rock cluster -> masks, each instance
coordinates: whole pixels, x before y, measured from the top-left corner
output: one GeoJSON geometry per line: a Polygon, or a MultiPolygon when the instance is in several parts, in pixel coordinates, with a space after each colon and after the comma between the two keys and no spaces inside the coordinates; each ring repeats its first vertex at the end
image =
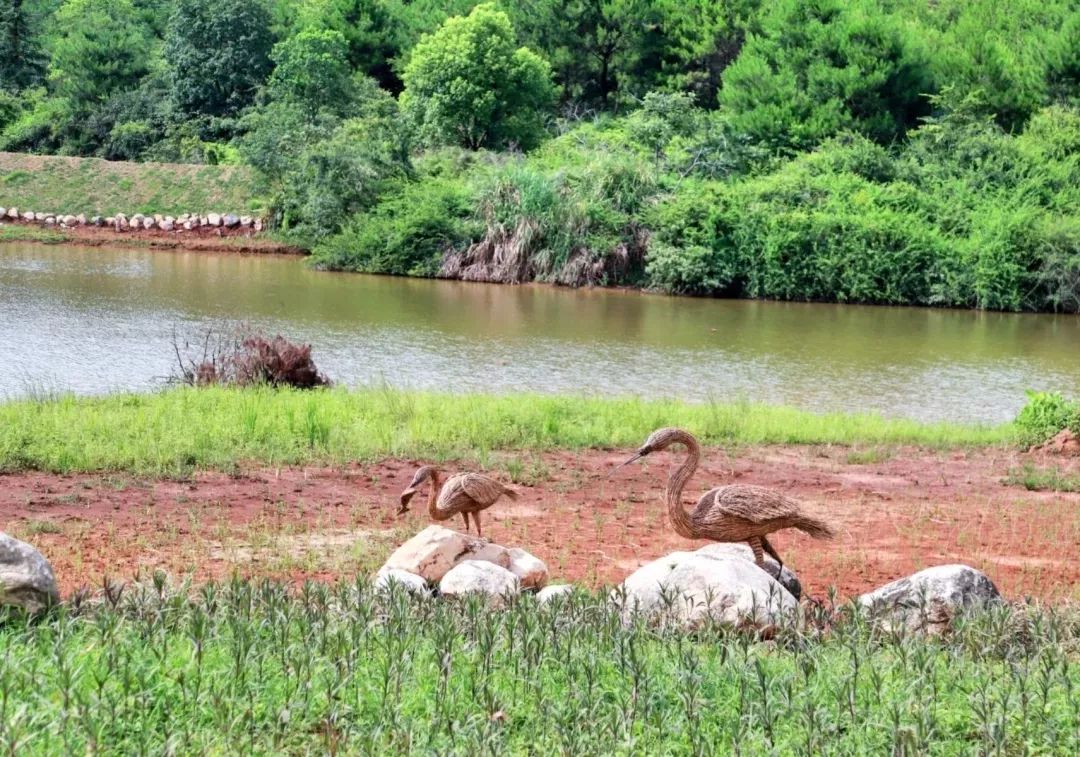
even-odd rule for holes
{"type": "Polygon", "coordinates": [[[395,583],[414,593],[431,594],[436,587],[442,596],[455,597],[471,594],[483,594],[496,604],[525,590],[543,590],[549,578],[547,565],[523,549],[509,548],[432,524],[396,550],[376,574],[375,585],[381,589],[395,583]]]}
{"type": "Polygon", "coordinates": [[[130,216],[120,213],[110,216],[93,216],[50,213],[21,210],[16,207],[0,207],[0,221],[35,223],[63,228],[74,228],[80,226],[107,227],[121,232],[157,229],[168,232],[184,232],[202,228],[238,230],[260,232],[266,227],[262,218],[245,215],[210,213],[205,214],[185,213],[176,217],[169,215],[146,215],[137,213],[130,216]]]}

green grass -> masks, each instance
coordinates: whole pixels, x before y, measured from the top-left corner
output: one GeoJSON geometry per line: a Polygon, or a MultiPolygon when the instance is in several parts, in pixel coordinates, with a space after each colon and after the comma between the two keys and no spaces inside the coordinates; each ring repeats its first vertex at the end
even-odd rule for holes
{"type": "Polygon", "coordinates": [[[655,428],[672,425],[686,427],[708,443],[887,444],[913,444],[940,448],[1010,444],[1016,436],[1012,425],[981,427],[884,419],[874,414],[815,414],[790,408],[744,403],[730,405],[536,395],[455,395],[375,389],[304,392],[266,389],[177,389],[151,394],[119,394],[99,398],[49,397],[0,404],[0,470],[38,469],[58,472],[102,470],[165,473],[200,467],[229,469],[244,461],[262,464],[339,463],[393,456],[440,458],[480,457],[493,450],[639,446],[655,428]]]}
{"type": "Polygon", "coordinates": [[[0,749],[15,754],[723,754],[737,750],[745,754],[1075,754],[1080,748],[1080,612],[1005,605],[960,616],[944,638],[877,632],[865,616],[814,611],[809,622],[783,624],[769,643],[713,625],[692,633],[646,627],[640,619],[626,624],[601,596],[579,593],[541,607],[528,595],[494,613],[476,599],[456,603],[374,593],[366,583],[308,584],[299,592],[265,580],[169,588],[163,577],[83,604],[68,605],[34,625],[17,619],[0,628],[0,749]]]}
{"type": "Polygon", "coordinates": [[[1080,476],[1064,473],[1058,467],[1048,468],[1037,467],[1031,463],[1025,463],[1021,469],[1011,468],[1004,482],[1009,485],[1019,485],[1031,491],[1080,492],[1080,476]]]}
{"type": "Polygon", "coordinates": [[[115,162],[93,159],[37,156],[0,152],[0,206],[45,212],[94,215],[157,213],[177,215],[184,212],[256,212],[263,210],[264,202],[255,194],[253,173],[248,167],[115,162]]]}
{"type": "Polygon", "coordinates": [[[51,244],[59,244],[69,241],[70,237],[63,232],[35,226],[23,225],[5,225],[0,227],[0,242],[11,242],[30,241],[51,244]]]}

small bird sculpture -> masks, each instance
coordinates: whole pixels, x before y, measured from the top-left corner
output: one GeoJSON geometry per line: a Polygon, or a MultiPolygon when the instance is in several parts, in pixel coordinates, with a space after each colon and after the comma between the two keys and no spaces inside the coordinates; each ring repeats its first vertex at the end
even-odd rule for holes
{"type": "Polygon", "coordinates": [[[689,454],[681,466],[669,476],[665,497],[670,519],[675,531],[686,538],[711,540],[723,542],[747,542],[753,551],[756,563],[764,569],[763,552],[770,554],[782,568],[783,562],[767,539],[767,534],[792,526],[816,538],[833,538],[834,532],[826,523],[803,513],[799,503],[775,490],[764,487],[738,484],[713,488],[702,495],[693,511],[689,512],[682,506],[681,497],[683,489],[699,465],[701,455],[699,443],[689,432],[676,428],[663,428],[652,433],[634,456],[622,464],[620,468],[654,452],[663,450],[674,444],[684,444],[689,454]]]}
{"type": "Polygon", "coordinates": [[[431,484],[428,506],[429,516],[436,521],[444,521],[460,513],[469,532],[469,514],[476,524],[477,534],[482,536],[480,512],[490,507],[503,495],[515,500],[519,494],[494,479],[480,473],[463,473],[454,475],[447,479],[440,489],[440,471],[432,466],[423,466],[417,470],[409,486],[401,493],[399,515],[408,511],[408,503],[423,483],[430,478],[431,484]]]}

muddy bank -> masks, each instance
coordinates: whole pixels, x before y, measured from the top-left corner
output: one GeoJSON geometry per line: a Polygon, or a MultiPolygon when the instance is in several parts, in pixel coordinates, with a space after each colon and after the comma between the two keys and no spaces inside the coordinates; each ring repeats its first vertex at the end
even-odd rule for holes
{"type": "MultiPolygon", "coordinates": [[[[115,474],[81,475],[21,474],[0,476],[0,528],[37,545],[55,566],[65,594],[83,585],[100,586],[105,576],[128,577],[141,570],[161,568],[202,579],[240,574],[324,580],[377,568],[393,548],[428,523],[423,511],[396,518],[397,494],[406,486],[418,461],[394,459],[345,469],[308,468],[242,469],[234,475],[201,472],[189,480],[141,479],[115,474]]],[[[920,569],[942,563],[965,562],[988,573],[1007,597],[1033,596],[1049,601],[1080,600],[1080,566],[1072,557],[1080,538],[1080,494],[1033,492],[1003,482],[1009,470],[1026,463],[1080,467],[1080,462],[996,451],[941,453],[912,449],[882,450],[879,461],[862,465],[847,447],[769,447],[743,448],[734,460],[714,449],[685,492],[688,505],[710,486],[734,481],[772,486],[800,499],[835,525],[841,535],[833,542],[814,541],[798,532],[779,532],[772,541],[811,596],[823,596],[831,585],[848,598],[920,569]]],[[[641,564],[675,550],[700,546],[673,533],[660,500],[664,475],[677,460],[673,455],[630,467],[609,479],[606,474],[629,450],[492,455],[489,471],[506,481],[516,471],[520,500],[500,503],[484,514],[484,536],[503,544],[523,546],[547,562],[554,579],[597,585],[617,582],[641,564]]]]}
{"type": "Polygon", "coordinates": [[[182,231],[167,231],[160,229],[142,229],[119,232],[108,227],[80,226],[69,228],[51,227],[43,228],[37,223],[15,223],[8,221],[0,225],[0,230],[10,229],[14,232],[3,241],[21,241],[51,244],[68,243],[86,246],[132,247],[212,252],[265,253],[300,255],[308,254],[306,250],[255,234],[249,229],[229,229],[208,227],[182,231]],[[19,235],[20,228],[28,232],[24,238],[19,235]]]}

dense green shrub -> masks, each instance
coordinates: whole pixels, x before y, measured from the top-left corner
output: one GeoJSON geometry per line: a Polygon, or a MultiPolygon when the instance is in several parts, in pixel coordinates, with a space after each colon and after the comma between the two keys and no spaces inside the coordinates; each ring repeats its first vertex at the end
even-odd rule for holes
{"type": "Polygon", "coordinates": [[[1065,428],[1071,428],[1075,433],[1080,434],[1080,402],[1070,400],[1055,392],[1038,392],[1028,391],[1028,401],[1017,416],[1015,423],[1019,432],[1019,440],[1022,445],[1029,446],[1043,443],[1065,428]]]}
{"type": "Polygon", "coordinates": [[[444,250],[466,243],[476,230],[467,221],[474,205],[472,195],[462,181],[443,178],[428,178],[422,181],[402,183],[388,193],[376,207],[353,218],[339,234],[317,246],[313,251],[312,262],[319,267],[330,269],[418,276],[431,276],[437,273],[444,250]]]}

